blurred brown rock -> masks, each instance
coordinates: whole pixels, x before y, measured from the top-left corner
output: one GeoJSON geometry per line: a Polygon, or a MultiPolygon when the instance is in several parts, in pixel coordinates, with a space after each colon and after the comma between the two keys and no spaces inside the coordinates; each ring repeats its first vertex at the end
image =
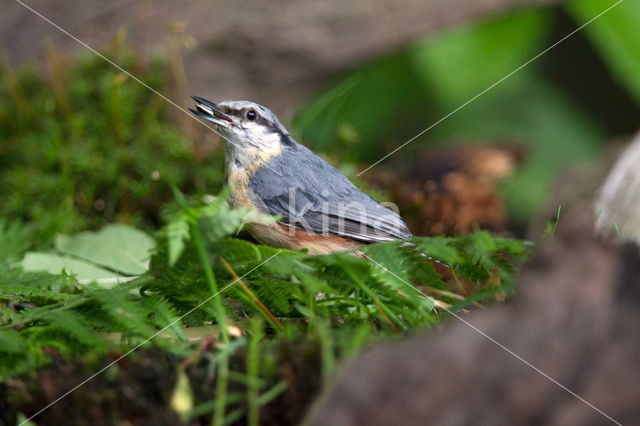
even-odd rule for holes
{"type": "Polygon", "coordinates": [[[484,146],[462,145],[450,148],[437,148],[424,152],[417,160],[408,176],[399,175],[396,170],[379,168],[371,178],[373,184],[382,188],[391,188],[390,198],[396,202],[400,211],[415,235],[457,235],[484,229],[496,232],[505,231],[506,222],[504,206],[498,190],[499,183],[505,178],[513,174],[525,155],[524,145],[513,143],[504,143],[484,146]]]}

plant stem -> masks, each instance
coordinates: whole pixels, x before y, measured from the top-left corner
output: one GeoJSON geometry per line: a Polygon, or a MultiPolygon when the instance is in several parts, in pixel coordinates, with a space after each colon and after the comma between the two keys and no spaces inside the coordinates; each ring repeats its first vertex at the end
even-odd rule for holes
{"type": "MultiPolygon", "coordinates": [[[[191,231],[198,256],[205,274],[205,278],[210,289],[211,294],[216,294],[218,291],[218,287],[209,258],[207,254],[201,234],[197,228],[197,224],[191,224],[191,231]]],[[[225,344],[229,342],[229,337],[228,330],[226,326],[226,315],[221,295],[217,295],[212,301],[214,305],[214,309],[217,321],[220,326],[223,341],[225,344]]]]}
{"type": "MultiPolygon", "coordinates": [[[[221,296],[217,295],[213,300],[215,315],[220,328],[222,339],[226,346],[221,350],[218,365],[218,370],[216,386],[215,405],[212,422],[212,426],[223,426],[224,423],[228,385],[229,367],[229,355],[228,351],[229,335],[226,322],[226,315],[221,296]]],[[[205,248],[203,239],[197,227],[197,223],[191,224],[191,231],[193,239],[211,294],[215,294],[219,291],[210,261],[205,248]]]]}
{"type": "Polygon", "coordinates": [[[259,361],[260,353],[260,342],[263,337],[263,329],[262,322],[256,320],[251,322],[251,335],[248,346],[247,363],[247,373],[248,377],[247,390],[248,416],[247,424],[250,426],[257,426],[259,422],[259,377],[260,365],[259,361]]]}
{"type": "MultiPolygon", "coordinates": [[[[226,321],[226,313],[220,295],[216,295],[213,299],[213,303],[215,315],[220,328],[223,343],[225,344],[219,358],[214,409],[214,413],[212,421],[212,426],[223,426],[224,422],[227,396],[228,387],[229,365],[229,351],[228,353],[229,334],[226,321]]],[[[218,288],[214,273],[204,243],[196,221],[190,225],[190,230],[202,268],[205,274],[205,278],[210,289],[212,295],[217,294],[218,288]]],[[[187,209],[187,203],[181,192],[177,188],[171,187],[177,200],[183,208],[187,209]]]]}
{"type": "Polygon", "coordinates": [[[323,321],[316,321],[316,328],[318,335],[321,348],[322,372],[322,377],[323,387],[326,388],[329,386],[333,372],[335,368],[335,363],[334,348],[331,334],[326,325],[323,321]]]}
{"type": "Polygon", "coordinates": [[[216,390],[214,410],[212,422],[212,426],[223,426],[224,424],[227,392],[229,371],[229,355],[228,348],[226,347],[221,351],[218,365],[218,372],[216,386],[216,390]]]}
{"type": "Polygon", "coordinates": [[[261,301],[240,278],[235,271],[227,261],[223,257],[219,257],[223,265],[232,276],[237,283],[255,305],[265,316],[272,324],[277,330],[282,330],[282,323],[278,319],[261,301]]]}

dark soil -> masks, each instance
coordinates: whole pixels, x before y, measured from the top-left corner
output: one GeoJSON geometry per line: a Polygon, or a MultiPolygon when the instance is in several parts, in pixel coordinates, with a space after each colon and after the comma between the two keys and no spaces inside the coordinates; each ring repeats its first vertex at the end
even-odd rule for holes
{"type": "MultiPolygon", "coordinates": [[[[210,348],[185,358],[170,354],[158,348],[149,348],[140,350],[124,358],[107,370],[93,378],[33,419],[38,425],[89,425],[96,426],[120,424],[143,425],[207,425],[211,423],[211,411],[195,419],[182,421],[172,409],[170,403],[176,380],[176,372],[180,364],[186,365],[186,371],[194,396],[196,405],[211,401],[215,394],[215,370],[211,362],[213,352],[210,348]]],[[[12,379],[0,386],[0,425],[15,425],[18,412],[31,416],[85,380],[122,354],[113,353],[94,361],[80,360],[65,361],[60,355],[54,355],[52,363],[40,369],[34,377],[23,377],[12,379]]],[[[319,351],[314,343],[281,344],[276,353],[279,360],[277,375],[269,379],[271,386],[283,380],[287,383],[287,389],[267,405],[263,406],[260,415],[260,423],[266,425],[289,425],[298,424],[304,416],[309,405],[320,389],[320,366],[319,351]]],[[[245,371],[244,353],[238,351],[230,361],[232,371],[245,371]]],[[[230,380],[229,393],[246,391],[244,386],[230,380]]],[[[227,413],[241,406],[236,404],[229,407],[227,413]]],[[[237,424],[244,424],[247,418],[243,417],[237,424]]]]}

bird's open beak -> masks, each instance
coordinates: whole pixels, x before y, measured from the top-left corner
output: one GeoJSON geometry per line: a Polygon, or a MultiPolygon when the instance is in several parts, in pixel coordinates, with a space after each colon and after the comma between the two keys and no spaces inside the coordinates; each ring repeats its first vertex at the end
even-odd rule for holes
{"type": "Polygon", "coordinates": [[[227,127],[233,122],[231,117],[223,112],[216,104],[200,97],[192,96],[193,99],[197,102],[196,109],[191,109],[189,110],[199,117],[223,127],[227,127]]]}

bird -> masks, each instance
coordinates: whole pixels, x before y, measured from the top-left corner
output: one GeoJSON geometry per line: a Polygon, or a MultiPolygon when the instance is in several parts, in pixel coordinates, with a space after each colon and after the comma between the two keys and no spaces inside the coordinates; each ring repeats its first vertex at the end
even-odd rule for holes
{"type": "Polygon", "coordinates": [[[276,222],[258,221],[247,225],[249,233],[260,243],[275,247],[297,250],[306,249],[309,254],[316,255],[347,251],[357,252],[359,246],[375,243],[406,239],[412,236],[408,226],[398,213],[384,206],[359,189],[342,173],[307,147],[294,140],[272,111],[261,105],[248,101],[226,101],[215,103],[198,96],[192,96],[196,104],[190,111],[200,118],[213,124],[225,142],[226,183],[229,188],[229,205],[234,208],[249,207],[264,215],[278,217],[276,222]]]}

